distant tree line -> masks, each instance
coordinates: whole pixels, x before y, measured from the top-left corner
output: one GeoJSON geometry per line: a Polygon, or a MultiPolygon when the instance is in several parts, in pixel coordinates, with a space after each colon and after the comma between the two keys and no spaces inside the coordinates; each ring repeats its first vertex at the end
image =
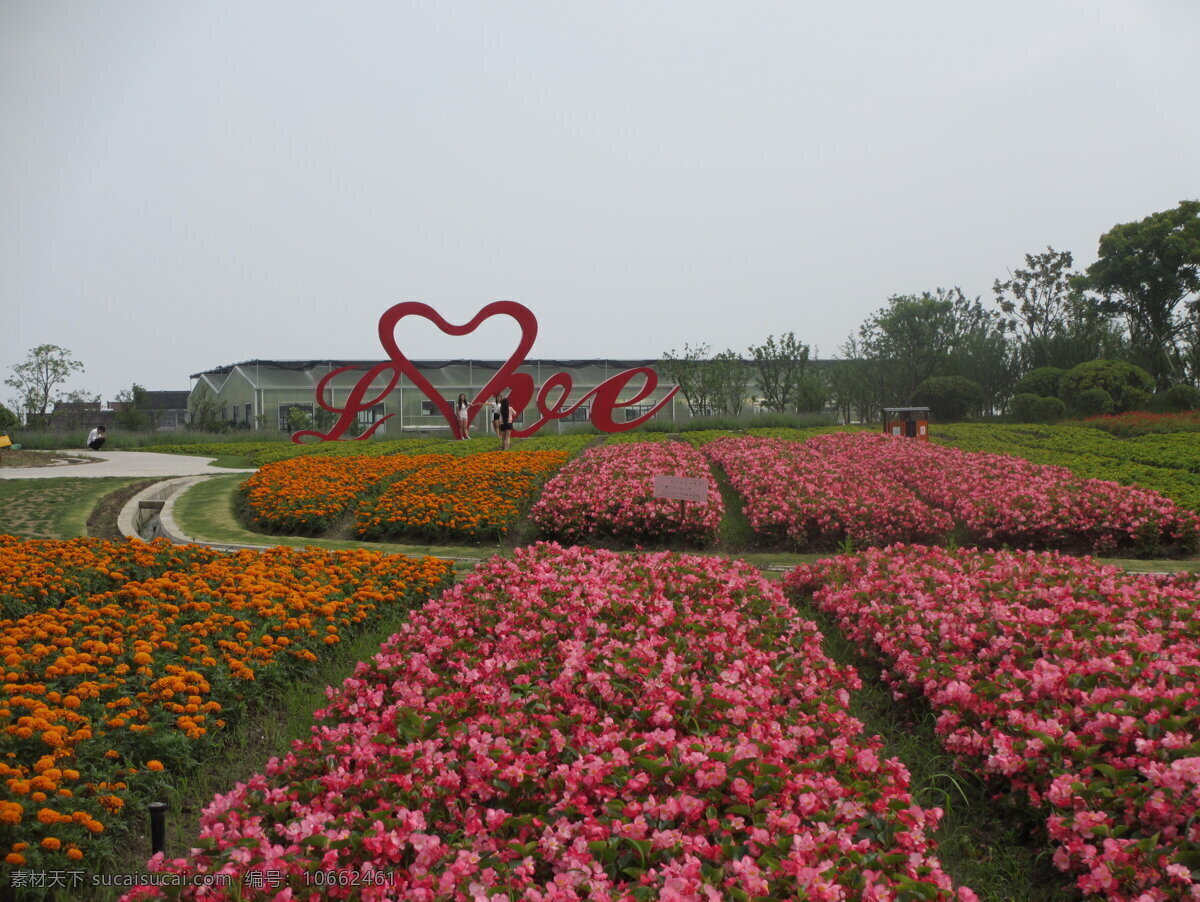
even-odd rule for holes
{"type": "Polygon", "coordinates": [[[1200,400],[1200,201],[1183,201],[1176,208],[1109,229],[1099,240],[1098,260],[1084,271],[1074,270],[1072,253],[1048,247],[1043,253],[1025,255],[1025,265],[993,283],[994,304],[966,296],[959,287],[891,297],[847,338],[835,360],[814,367],[810,348],[790,332],[749,348],[747,357],[730,350],[713,355],[706,346],[665,353],[661,365],[664,375],[679,384],[693,414],[738,414],[750,396],[763,409],[786,411],[834,409],[845,422],[876,419],[884,405],[928,405],[940,420],[1009,413],[1021,419],[1040,420],[1144,408],[1193,409],[1200,400]]]}

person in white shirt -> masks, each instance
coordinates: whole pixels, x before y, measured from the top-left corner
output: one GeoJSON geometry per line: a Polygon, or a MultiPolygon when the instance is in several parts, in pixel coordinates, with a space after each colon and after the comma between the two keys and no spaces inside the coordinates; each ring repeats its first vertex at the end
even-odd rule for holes
{"type": "Polygon", "coordinates": [[[98,426],[91,431],[87,438],[87,448],[98,451],[103,446],[106,440],[105,431],[105,426],[98,426]]]}

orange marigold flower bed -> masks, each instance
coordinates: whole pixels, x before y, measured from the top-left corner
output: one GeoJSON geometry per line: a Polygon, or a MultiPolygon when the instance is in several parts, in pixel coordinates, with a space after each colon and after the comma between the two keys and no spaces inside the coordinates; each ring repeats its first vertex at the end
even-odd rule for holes
{"type": "Polygon", "coordinates": [[[359,632],[384,609],[420,604],[450,581],[448,562],[358,550],[331,552],[282,548],[226,554],[163,543],[23,542],[0,535],[0,580],[4,616],[0,623],[0,823],[0,849],[39,869],[62,868],[108,838],[107,825],[142,816],[150,792],[160,793],[168,777],[201,767],[215,734],[236,721],[256,694],[291,682],[335,643],[359,632]]]}
{"type": "Polygon", "coordinates": [[[312,455],[266,464],[244,482],[240,487],[246,519],[257,528],[269,531],[317,535],[332,527],[365,496],[374,494],[390,482],[420,469],[453,459],[446,455],[336,456],[312,455]]]}
{"type": "Polygon", "coordinates": [[[503,536],[520,519],[541,483],[564,465],[569,456],[566,451],[545,451],[484,453],[446,460],[420,469],[390,484],[380,496],[359,505],[356,530],[361,537],[374,538],[397,536],[436,540],[494,540],[503,536]]]}

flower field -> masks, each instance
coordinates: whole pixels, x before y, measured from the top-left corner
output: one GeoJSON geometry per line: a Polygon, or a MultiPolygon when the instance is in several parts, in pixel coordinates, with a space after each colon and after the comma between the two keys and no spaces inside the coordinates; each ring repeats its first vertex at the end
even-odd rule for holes
{"type": "Polygon", "coordinates": [[[565,541],[604,538],[632,541],[680,541],[704,545],[716,538],[725,506],[714,485],[705,504],[691,503],[681,513],[679,501],[652,497],[655,474],[713,480],[706,459],[690,445],[677,442],[654,441],[638,443],[618,443],[594,448],[580,455],[546,484],[530,515],[544,536],[565,541]]]}
{"type": "MultiPolygon", "coordinates": [[[[216,800],[204,814],[202,847],[187,859],[155,860],[152,866],[179,873],[277,872],[285,898],[440,899],[645,899],[856,898],[974,899],[969,889],[953,890],[925,834],[940,815],[912,804],[903,766],[880,756],[878,740],[864,735],[845,707],[858,677],[824,657],[815,625],[800,619],[778,590],[744,564],[668,554],[626,556],[604,551],[539,545],[520,550],[514,560],[494,559],[419,612],[336,692],[311,736],[257,777],[216,800]],[[357,886],[318,885],[327,873],[360,874],[357,886]]],[[[153,897],[161,890],[146,886],[129,897],[153,897]]]]}
{"type": "Polygon", "coordinates": [[[1194,552],[1200,539],[1200,518],[1154,492],[1099,480],[1081,479],[1064,468],[1034,464],[1019,457],[968,452],[931,444],[862,433],[821,435],[801,444],[772,439],[726,438],[703,445],[703,452],[726,470],[733,485],[746,499],[746,513],[753,527],[763,535],[801,547],[829,548],[846,538],[859,546],[906,542],[939,542],[953,535],[960,541],[980,544],[1150,554],[1194,552]]]}
{"type": "Polygon", "coordinates": [[[164,542],[22,541],[0,536],[0,590],[4,595],[0,637],[4,696],[0,701],[0,848],[5,868],[24,867],[51,870],[110,860],[113,850],[110,826],[129,826],[124,812],[139,802],[137,828],[145,811],[139,806],[165,789],[165,781],[202,765],[212,738],[271,688],[304,674],[325,649],[360,631],[383,606],[411,606],[443,588],[451,570],[445,562],[355,551],[330,553],[281,549],[225,555],[194,546],[176,547],[164,542]]]}
{"type": "Polygon", "coordinates": [[[1000,791],[1018,794],[1044,815],[1057,866],[1077,876],[1078,888],[1090,898],[1142,902],[1200,898],[1200,582],[1195,575],[1136,576],[1091,561],[1052,553],[949,551],[921,546],[897,546],[801,567],[786,579],[788,592],[812,596],[850,638],[879,655],[898,691],[923,695],[937,714],[937,731],[946,748],[991,779],[1000,791]]]}
{"type": "Polygon", "coordinates": [[[499,539],[517,522],[543,480],[565,464],[568,456],[566,451],[519,451],[515,452],[474,454],[460,457],[424,455],[407,458],[420,464],[409,475],[393,482],[378,496],[360,504],[356,516],[356,533],[363,538],[406,537],[442,541],[452,539],[474,541],[499,539]]]}
{"type": "Polygon", "coordinates": [[[928,505],[897,481],[881,478],[876,456],[881,444],[874,435],[822,436],[803,443],[771,438],[722,438],[703,445],[704,454],[725,470],[733,486],[745,500],[745,512],[753,528],[766,539],[799,547],[830,547],[847,538],[859,545],[885,544],[896,540],[935,541],[949,533],[954,525],[949,515],[928,505]]]}
{"type": "Polygon", "coordinates": [[[366,495],[376,493],[382,485],[423,468],[435,467],[453,460],[445,455],[397,455],[364,457],[328,455],[307,455],[266,464],[243,482],[240,491],[244,502],[247,520],[256,527],[267,531],[319,535],[333,526],[366,495]]]}
{"type": "MultiPolygon", "coordinates": [[[[964,450],[1017,455],[1037,463],[1057,465],[1070,469],[1076,476],[1112,481],[1156,491],[1191,511],[1200,512],[1200,444],[1194,432],[1183,432],[1134,434],[1124,438],[1116,437],[1104,430],[1077,425],[1040,426],[1011,426],[995,424],[951,424],[932,428],[932,439],[964,450]]],[[[1119,418],[1138,419],[1127,413],[1119,418]]],[[[1172,415],[1147,415],[1145,417],[1168,417],[1172,415]]]]}

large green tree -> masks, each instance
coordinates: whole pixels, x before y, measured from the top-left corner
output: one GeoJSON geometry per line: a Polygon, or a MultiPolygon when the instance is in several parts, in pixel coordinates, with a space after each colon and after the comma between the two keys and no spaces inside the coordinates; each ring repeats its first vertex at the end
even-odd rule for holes
{"type": "Polygon", "coordinates": [[[860,328],[861,345],[866,355],[880,362],[886,372],[888,388],[896,397],[892,403],[911,404],[916,387],[939,370],[948,358],[954,341],[954,302],[940,288],[935,296],[925,292],[920,295],[896,295],[889,298],[888,306],[871,315],[860,328]]]}
{"type": "Polygon", "coordinates": [[[70,351],[57,345],[45,344],[33,348],[24,362],[11,367],[12,375],[4,381],[19,393],[21,403],[25,411],[27,426],[45,427],[51,402],[62,398],[65,394],[59,389],[74,372],[83,372],[84,366],[74,359],[70,351]]]}
{"type": "Polygon", "coordinates": [[[749,348],[757,374],[759,387],[762,393],[762,406],[772,410],[783,412],[797,406],[799,386],[804,378],[811,351],[808,345],[797,340],[793,332],[788,332],[780,336],[778,340],[771,334],[763,344],[749,348]]]}
{"type": "Polygon", "coordinates": [[[1197,316],[1195,295],[1200,291],[1200,201],[1186,200],[1173,209],[1153,214],[1139,221],[1115,226],[1100,238],[1097,261],[1087,269],[1087,285],[1103,296],[1105,309],[1122,314],[1126,317],[1136,358],[1151,374],[1160,390],[1184,376],[1180,339],[1187,326],[1187,318],[1178,312],[1181,304],[1191,299],[1192,317],[1197,316]]]}
{"type": "Polygon", "coordinates": [[[1048,246],[1044,254],[1025,254],[1025,268],[1010,271],[1008,280],[995,280],[993,290],[999,307],[1011,320],[1015,329],[1019,364],[1026,370],[1050,366],[1066,368],[1097,357],[1116,356],[1121,353],[1121,335],[1109,315],[1102,311],[1096,300],[1088,296],[1083,289],[1084,276],[1073,269],[1073,255],[1048,246]]]}

